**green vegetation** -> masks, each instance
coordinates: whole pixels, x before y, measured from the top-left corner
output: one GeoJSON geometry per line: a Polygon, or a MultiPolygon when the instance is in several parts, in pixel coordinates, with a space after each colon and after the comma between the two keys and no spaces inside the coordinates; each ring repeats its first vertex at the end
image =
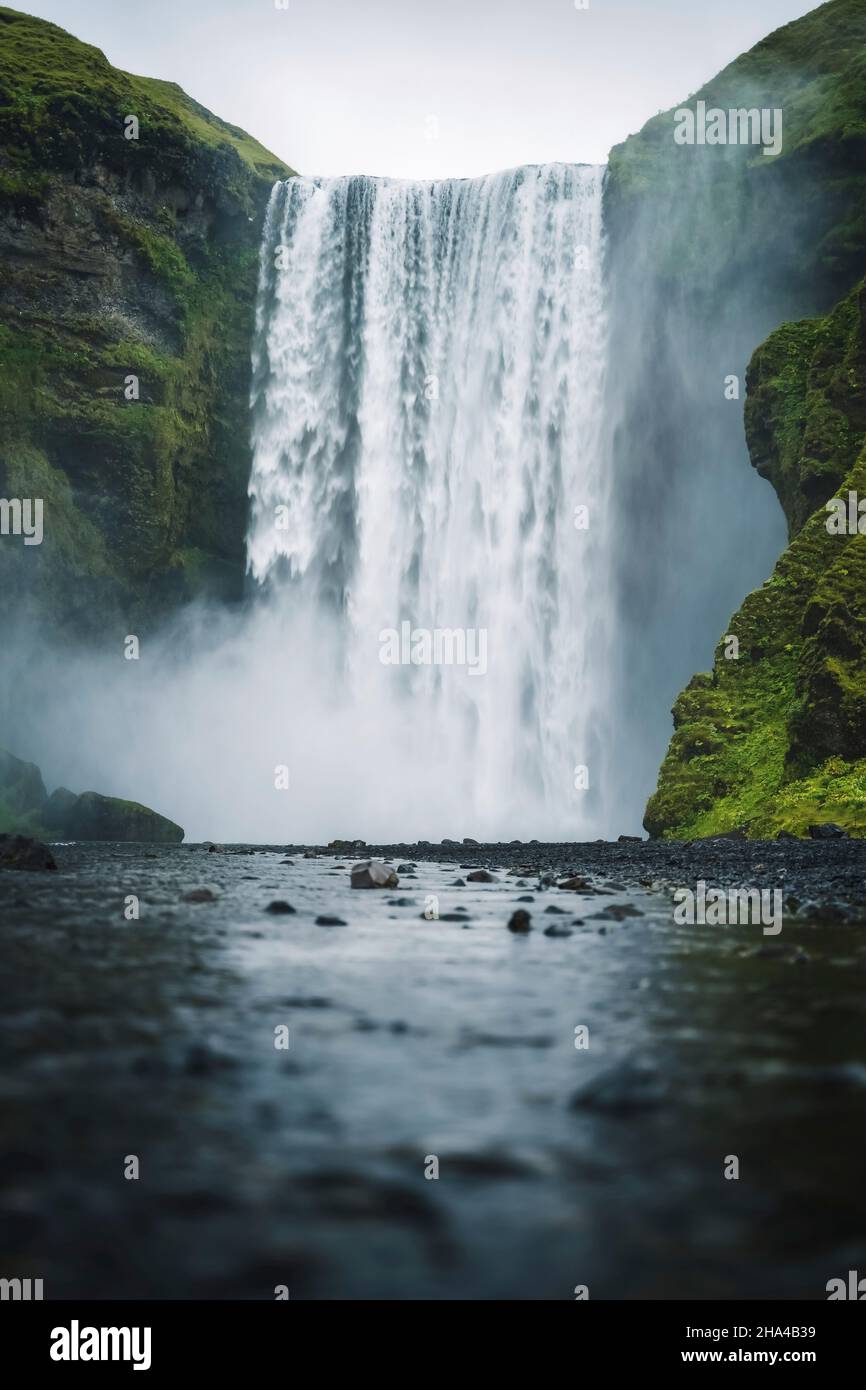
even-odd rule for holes
{"type": "Polygon", "coordinates": [[[39,768],[0,748],[0,832],[34,836],[41,839],[109,840],[180,843],[185,835],[181,827],[139,803],[88,792],[78,795],[59,787],[49,798],[39,768]]]}
{"type": "MultiPolygon", "coordinates": [[[[745,425],[752,465],[774,486],[788,522],[789,544],[769,581],[744,601],[726,629],[739,640],[739,660],[729,659],[720,641],[711,673],[696,675],[675,702],[673,736],[644,818],[649,833],[682,839],[744,828],[753,836],[805,831],[810,823],[831,819],[862,835],[866,825],[866,537],[828,535],[825,502],[854,488],[866,497],[866,333],[864,327],[866,256],[866,2],[834,0],[770,35],[679,105],[782,110],[782,151],[767,157],[758,145],[677,146],[673,110],[660,114],[611,153],[605,198],[613,266],[626,265],[635,245],[646,249],[641,271],[679,335],[697,324],[746,355],[755,347],[726,334],[754,300],[761,333],[784,317],[803,320],[781,325],[754,354],[748,371],[745,425]]],[[[699,409],[682,393],[680,426],[686,434],[700,428],[699,409]]]]}
{"type": "Polygon", "coordinates": [[[58,26],[0,6],[0,142],[13,164],[34,170],[58,170],[78,173],[98,160],[125,177],[139,172],[130,160],[152,174],[190,172],[196,164],[207,165],[221,178],[221,192],[242,201],[248,214],[257,211],[255,184],[270,184],[289,175],[286,166],[243,131],[220,120],[172,83],[135,76],[113,68],[99,49],[78,41],[58,26]],[[141,124],[139,141],[124,140],[124,121],[133,114],[141,124]]]}
{"type": "Polygon", "coordinates": [[[6,594],[35,599],[56,621],[97,628],[115,611],[139,622],[197,592],[208,591],[230,598],[240,593],[243,580],[243,523],[249,467],[249,358],[262,216],[273,181],[292,172],[248,135],[213,116],[175,85],[119,72],[96,50],[52,25],[0,6],[0,494],[45,498],[45,543],[27,552],[7,546],[0,554],[0,580],[6,594]],[[127,117],[139,120],[138,139],[125,139],[127,117]],[[138,399],[127,394],[129,376],[138,377],[138,399]]]}
{"type": "Polygon", "coordinates": [[[606,199],[615,223],[626,225],[637,217],[648,218],[647,235],[657,236],[658,269],[681,290],[700,292],[710,255],[723,276],[726,265],[734,276],[746,257],[767,263],[767,276],[786,286],[798,282],[812,287],[815,312],[827,310],[866,270],[866,7],[861,0],[833,0],[770,35],[680,104],[695,110],[698,99],[717,109],[782,109],[783,149],[777,156],[765,156],[758,145],[681,148],[674,143],[674,109],[658,115],[610,153],[606,199]],[[707,208],[712,211],[713,247],[706,245],[707,208]]]}
{"type": "Polygon", "coordinates": [[[746,429],[753,461],[774,485],[785,507],[792,539],[768,583],[748,597],[726,630],[739,641],[739,660],[728,659],[720,642],[711,675],[696,675],[675,703],[673,737],[644,820],[649,833],[676,838],[699,837],[743,827],[753,836],[768,836],[783,829],[801,834],[815,821],[834,820],[856,835],[866,835],[866,535],[837,535],[827,532],[826,500],[855,491],[866,499],[866,282],[862,284],[826,319],[785,325],[758,350],[750,366],[746,429]]]}

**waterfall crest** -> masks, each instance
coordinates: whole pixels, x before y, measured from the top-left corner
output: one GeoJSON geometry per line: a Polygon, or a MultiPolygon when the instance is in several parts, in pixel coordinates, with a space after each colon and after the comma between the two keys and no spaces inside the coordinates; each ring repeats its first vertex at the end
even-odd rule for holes
{"type": "Polygon", "coordinates": [[[560,164],[523,168],[479,179],[417,184],[380,178],[293,179],[273,189],[263,236],[253,364],[253,446],[247,564],[265,602],[296,634],[298,662],[321,717],[334,728],[333,759],[318,770],[337,823],[348,820],[371,840],[466,834],[482,838],[578,838],[611,830],[604,798],[609,614],[604,528],[606,487],[601,422],[606,353],[602,218],[602,169],[560,164]],[[460,660],[461,638],[477,659],[483,633],[486,663],[460,660]],[[387,632],[403,637],[393,660],[386,657],[387,632]],[[368,761],[351,755],[346,741],[369,750],[368,761]],[[423,635],[451,634],[438,648],[423,635]],[[381,778],[384,761],[401,774],[381,778]]]}

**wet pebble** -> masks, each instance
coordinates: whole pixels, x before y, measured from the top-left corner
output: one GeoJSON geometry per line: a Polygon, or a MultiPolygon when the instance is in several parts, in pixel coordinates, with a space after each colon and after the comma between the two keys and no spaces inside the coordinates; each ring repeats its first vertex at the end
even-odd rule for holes
{"type": "Polygon", "coordinates": [[[211,903],[216,901],[218,896],[211,888],[204,887],[197,889],[191,890],[183,895],[182,901],[189,903],[211,903]]]}

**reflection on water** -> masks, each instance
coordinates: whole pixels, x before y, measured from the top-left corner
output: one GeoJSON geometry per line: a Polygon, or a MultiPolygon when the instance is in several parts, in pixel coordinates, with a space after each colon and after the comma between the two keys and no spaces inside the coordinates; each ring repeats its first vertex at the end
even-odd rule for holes
{"type": "Polygon", "coordinates": [[[585,897],[495,872],[495,883],[454,886],[456,865],[416,863],[393,892],[351,891],[347,861],[271,852],[208,855],[185,847],[85,846],[61,849],[58,875],[0,874],[3,1133],[0,1150],[0,1248],[7,1273],[44,1278],[46,1297],[271,1297],[280,1283],[295,1297],[570,1299],[576,1284],[588,1284],[590,1297],[824,1297],[827,1280],[864,1261],[866,1128],[865,935],[858,927],[786,923],[782,936],[768,942],[756,928],[675,927],[667,898],[615,889],[585,897]],[[524,936],[505,927],[520,898],[535,928],[524,936]],[[124,900],[140,896],[141,920],[125,921],[124,900]],[[440,921],[423,919],[425,898],[439,897],[440,921]],[[206,886],[213,902],[185,903],[182,895],[206,886]],[[128,1155],[139,1158],[139,1180],[123,1178],[128,1155]],[[296,913],[268,913],[273,900],[289,901],[296,913]],[[739,1158],[739,1180],[724,1179],[731,1155],[739,1158]],[[321,914],[344,919],[346,926],[316,926],[321,914]],[[574,1046],[580,1027],[588,1029],[588,1048],[574,1046]]]}

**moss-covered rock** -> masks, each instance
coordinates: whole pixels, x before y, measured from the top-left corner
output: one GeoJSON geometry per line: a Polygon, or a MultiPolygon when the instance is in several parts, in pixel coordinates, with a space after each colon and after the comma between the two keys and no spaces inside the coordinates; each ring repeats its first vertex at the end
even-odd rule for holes
{"type": "Polygon", "coordinates": [[[152,843],[181,843],[184,837],[183,829],[165,817],[137,803],[106,796],[93,792],[86,792],[78,796],[67,812],[63,828],[63,837],[86,841],[144,841],[152,843]]]}
{"type": "Polygon", "coordinates": [[[866,534],[834,534],[826,504],[831,497],[866,496],[866,283],[862,283],[831,314],[821,320],[785,325],[757,351],[750,366],[746,427],[753,462],[774,484],[786,513],[792,540],[767,584],[748,597],[727,628],[739,645],[738,660],[729,641],[718,644],[712,674],[696,676],[674,705],[674,733],[644,824],[651,834],[688,839],[744,826],[757,837],[784,830],[804,835],[815,821],[834,821],[853,834],[866,835],[866,534]]]}
{"type": "Polygon", "coordinates": [[[154,843],[180,843],[184,837],[183,829],[165,817],[141,804],[92,792],[76,794],[63,787],[57,788],[49,798],[39,769],[35,764],[27,763],[0,748],[0,832],[47,838],[78,840],[142,841],[154,843]]]}
{"type": "Polygon", "coordinates": [[[249,455],[249,358],[262,216],[273,181],[292,172],[242,131],[217,119],[171,83],[137,77],[114,69],[98,50],[43,21],[0,7],[0,496],[44,498],[44,542],[27,550],[7,538],[0,550],[0,581],[5,595],[19,595],[59,622],[95,629],[115,611],[139,623],[202,589],[232,598],[241,592],[249,455]]]}

